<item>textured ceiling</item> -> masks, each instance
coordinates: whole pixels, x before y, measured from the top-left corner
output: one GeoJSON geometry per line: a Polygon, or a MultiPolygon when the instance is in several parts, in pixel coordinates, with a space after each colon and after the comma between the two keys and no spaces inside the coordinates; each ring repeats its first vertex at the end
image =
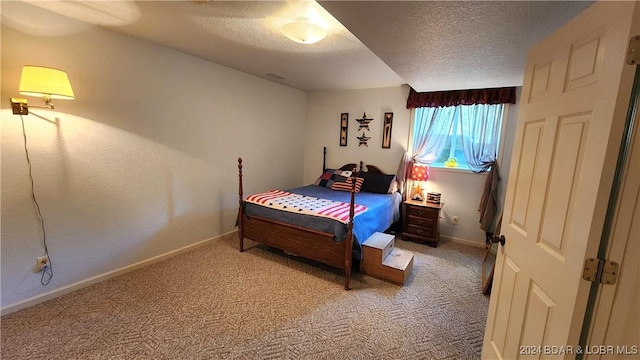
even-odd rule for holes
{"type": "Polygon", "coordinates": [[[159,2],[138,2],[142,15],[138,22],[112,29],[140,37],[204,58],[223,65],[307,91],[330,89],[345,89],[377,87],[401,84],[405,82],[320,6],[314,2],[303,1],[295,2],[250,2],[240,1],[224,2],[163,1],[159,2]],[[329,35],[324,40],[312,45],[299,44],[288,39],[279,31],[283,24],[312,13],[327,26],[329,35]]]}
{"type": "Polygon", "coordinates": [[[325,8],[400,76],[417,91],[429,91],[511,86],[522,85],[527,50],[591,4],[587,2],[537,1],[444,1],[338,2],[324,1],[320,3],[325,8]]]}
{"type": "Polygon", "coordinates": [[[290,1],[216,1],[194,0],[158,1],[4,1],[0,2],[3,24],[38,35],[56,36],[82,30],[82,25],[64,26],[51,12],[100,26],[143,39],[304,91],[335,90],[382,87],[408,84],[419,91],[477,88],[521,85],[527,49],[587,7],[591,2],[563,1],[544,2],[540,1],[485,2],[473,1],[330,1],[318,3],[306,0],[290,1]],[[326,39],[312,45],[297,44],[287,39],[279,30],[283,24],[304,16],[316,18],[325,24],[329,34],[326,39]]]}

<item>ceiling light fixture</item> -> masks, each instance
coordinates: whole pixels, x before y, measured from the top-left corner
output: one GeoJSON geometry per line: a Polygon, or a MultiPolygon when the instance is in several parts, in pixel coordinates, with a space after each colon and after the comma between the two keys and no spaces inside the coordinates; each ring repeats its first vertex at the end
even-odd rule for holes
{"type": "Polygon", "coordinates": [[[284,25],[281,29],[284,35],[294,42],[305,44],[313,44],[325,38],[327,34],[326,30],[320,26],[311,22],[307,19],[304,19],[296,21],[290,22],[284,25]]]}

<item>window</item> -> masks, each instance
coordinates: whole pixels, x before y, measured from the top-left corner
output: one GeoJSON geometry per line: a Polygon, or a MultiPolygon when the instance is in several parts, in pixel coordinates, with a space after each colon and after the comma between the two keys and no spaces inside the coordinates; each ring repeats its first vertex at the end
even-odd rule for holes
{"type": "Polygon", "coordinates": [[[435,107],[420,107],[415,109],[412,140],[414,157],[418,162],[428,164],[433,167],[457,168],[479,172],[487,170],[496,159],[503,126],[504,104],[478,104],[476,105],[466,105],[435,107]]]}

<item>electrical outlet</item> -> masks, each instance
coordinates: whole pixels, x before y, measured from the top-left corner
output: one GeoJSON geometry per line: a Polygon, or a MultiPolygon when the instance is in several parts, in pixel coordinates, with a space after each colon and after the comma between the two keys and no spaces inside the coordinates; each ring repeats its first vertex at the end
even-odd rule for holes
{"type": "Polygon", "coordinates": [[[36,259],[36,264],[33,270],[36,273],[42,272],[44,269],[48,264],[48,257],[46,256],[41,256],[36,259]]]}
{"type": "Polygon", "coordinates": [[[452,223],[453,225],[457,225],[459,222],[459,217],[457,216],[452,216],[452,223]]]}

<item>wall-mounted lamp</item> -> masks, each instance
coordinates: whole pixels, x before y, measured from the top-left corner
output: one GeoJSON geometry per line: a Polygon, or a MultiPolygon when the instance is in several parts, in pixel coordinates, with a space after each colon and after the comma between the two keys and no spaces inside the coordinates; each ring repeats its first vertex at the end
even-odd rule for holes
{"type": "MultiPolygon", "coordinates": [[[[31,107],[54,109],[51,99],[74,99],[75,97],[66,72],[57,69],[45,67],[27,65],[22,68],[21,78],[19,88],[20,94],[30,96],[37,96],[42,97],[45,102],[45,106],[33,106],[31,107]]],[[[53,276],[53,271],[51,259],[47,247],[46,235],[43,217],[34,190],[34,182],[32,172],[32,167],[27,145],[27,136],[25,128],[24,120],[21,115],[22,127],[26,159],[28,164],[29,176],[32,191],[31,196],[39,216],[43,239],[43,245],[46,257],[45,263],[44,267],[40,267],[38,272],[42,272],[41,284],[45,286],[48,285],[53,276]],[[47,274],[48,278],[44,279],[47,274]]],[[[20,98],[10,98],[13,114],[22,115],[28,115],[29,111],[26,99],[20,98]]],[[[42,259],[39,259],[39,265],[42,259]]]]}
{"type": "MultiPolygon", "coordinates": [[[[45,102],[45,106],[38,106],[32,105],[31,107],[55,109],[51,99],[74,99],[75,97],[66,72],[57,69],[39,66],[34,66],[28,65],[23,67],[19,87],[19,91],[22,95],[42,97],[45,102]]],[[[28,115],[28,107],[26,99],[18,98],[11,98],[12,114],[28,115]]]]}
{"type": "Polygon", "coordinates": [[[281,30],[286,37],[295,42],[305,44],[313,44],[325,38],[327,34],[326,30],[322,27],[306,19],[301,19],[301,20],[290,22],[284,25],[281,30]]]}

